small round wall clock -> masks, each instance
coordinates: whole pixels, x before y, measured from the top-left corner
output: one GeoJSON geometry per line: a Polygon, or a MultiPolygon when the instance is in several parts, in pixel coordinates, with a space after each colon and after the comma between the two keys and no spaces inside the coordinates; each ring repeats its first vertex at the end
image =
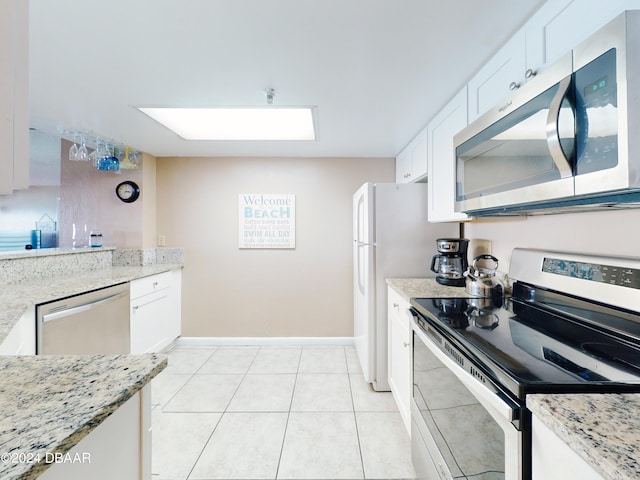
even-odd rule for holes
{"type": "Polygon", "coordinates": [[[117,185],[115,191],[117,196],[122,202],[129,203],[135,202],[139,198],[140,192],[140,188],[135,182],[131,181],[123,181],[117,185]]]}

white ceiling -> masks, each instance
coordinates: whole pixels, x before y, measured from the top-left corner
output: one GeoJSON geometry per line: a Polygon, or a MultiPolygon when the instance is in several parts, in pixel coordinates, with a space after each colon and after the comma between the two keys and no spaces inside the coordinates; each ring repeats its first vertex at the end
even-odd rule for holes
{"type": "Polygon", "coordinates": [[[31,126],[45,131],[84,130],[159,156],[319,156],[394,157],[493,53],[518,29],[544,0],[77,0],[30,0],[30,94],[31,126]],[[276,90],[274,105],[317,105],[318,115],[318,139],[313,142],[184,141],[131,106],[154,106],[267,105],[263,90],[269,86],[276,90]]]}

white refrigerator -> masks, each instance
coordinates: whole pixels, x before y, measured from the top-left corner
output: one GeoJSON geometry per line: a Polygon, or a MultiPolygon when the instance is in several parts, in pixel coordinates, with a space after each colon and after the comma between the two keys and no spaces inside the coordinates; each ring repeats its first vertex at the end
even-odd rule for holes
{"type": "Polygon", "coordinates": [[[435,277],[430,270],[431,257],[436,253],[436,238],[459,238],[459,223],[427,223],[427,184],[366,183],[353,195],[354,222],[353,226],[354,276],[354,341],[365,380],[370,383],[376,391],[389,391],[387,344],[387,287],[385,279],[391,277],[435,277]]]}

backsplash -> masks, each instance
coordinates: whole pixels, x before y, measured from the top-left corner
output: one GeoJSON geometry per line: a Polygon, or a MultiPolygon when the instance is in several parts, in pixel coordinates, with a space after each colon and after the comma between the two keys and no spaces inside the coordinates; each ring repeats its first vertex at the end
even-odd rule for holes
{"type": "Polygon", "coordinates": [[[141,266],[160,263],[169,263],[184,264],[184,250],[180,248],[152,248],[150,249],[118,249],[113,251],[113,266],[141,266]]]}
{"type": "Polygon", "coordinates": [[[54,277],[63,274],[69,276],[83,272],[109,268],[112,264],[112,249],[67,250],[63,249],[42,249],[0,255],[0,284],[9,284],[54,277]]]}
{"type": "Polygon", "coordinates": [[[163,263],[169,263],[182,264],[184,259],[184,250],[180,248],[136,249],[127,249],[121,250],[108,248],[66,249],[46,249],[0,254],[0,284],[11,284],[63,275],[71,276],[75,274],[105,269],[115,266],[142,266],[163,263]]]}

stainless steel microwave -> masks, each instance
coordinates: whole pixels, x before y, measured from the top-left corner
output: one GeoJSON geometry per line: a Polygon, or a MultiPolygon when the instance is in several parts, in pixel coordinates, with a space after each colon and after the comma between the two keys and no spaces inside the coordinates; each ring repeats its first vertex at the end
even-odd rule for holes
{"type": "Polygon", "coordinates": [[[456,211],[465,212],[473,216],[545,211],[561,211],[568,207],[608,208],[620,206],[640,206],[640,11],[628,11],[615,19],[454,137],[456,156],[456,211]]]}

